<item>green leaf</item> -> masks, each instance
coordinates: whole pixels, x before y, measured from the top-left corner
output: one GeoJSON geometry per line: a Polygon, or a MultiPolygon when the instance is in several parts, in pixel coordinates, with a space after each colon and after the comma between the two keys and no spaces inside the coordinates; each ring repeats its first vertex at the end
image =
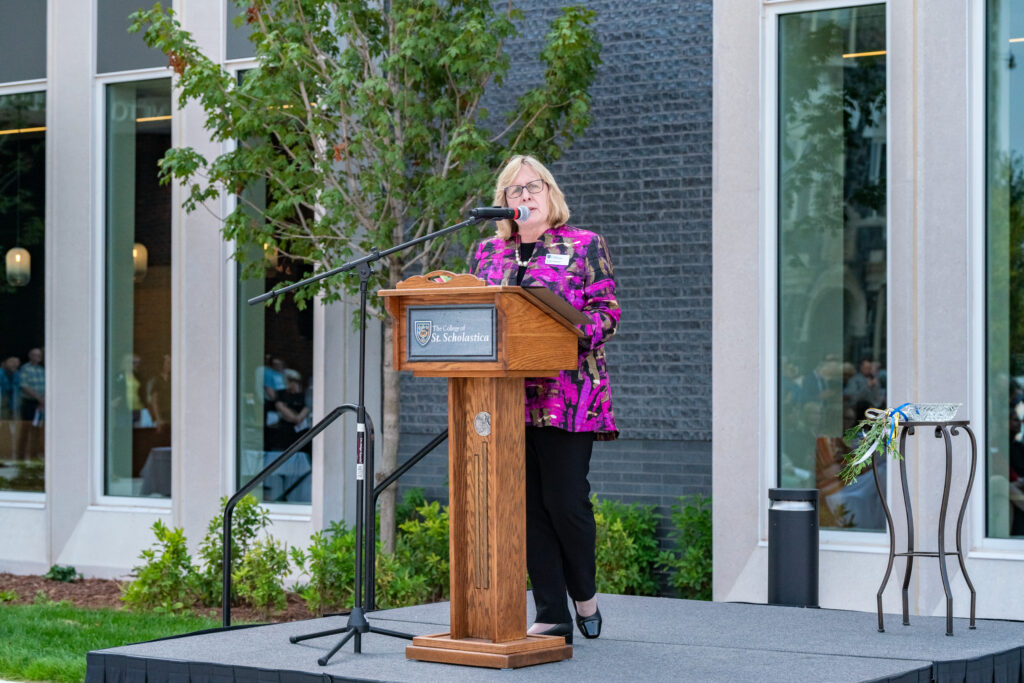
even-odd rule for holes
{"type": "MultiPolygon", "coordinates": [[[[132,14],[132,31],[143,31],[147,44],[168,54],[180,73],[175,77],[181,104],[196,103],[204,111],[206,127],[214,141],[237,142],[233,149],[210,159],[189,148],[171,149],[160,165],[161,179],[184,184],[184,206],[189,212],[262,183],[266,191],[241,202],[224,223],[224,236],[239,243],[238,260],[257,268],[259,259],[242,246],[271,242],[285,254],[312,264],[315,274],[373,248],[386,249],[410,237],[458,222],[462,208],[488,199],[497,165],[511,152],[533,153],[553,162],[589,124],[589,90],[601,60],[592,11],[579,6],[565,7],[553,21],[539,56],[546,68],[544,82],[519,98],[516,108],[497,117],[512,124],[506,127],[491,121],[481,103],[489,88],[502,82],[510,63],[504,43],[517,35],[515,23],[526,18],[522,10],[481,0],[453,0],[429,3],[398,1],[385,6],[352,0],[329,3],[299,0],[293,3],[253,4],[260,21],[249,24],[256,65],[238,79],[200,49],[192,35],[181,27],[173,10],[160,5],[132,14]]],[[[463,231],[443,244],[428,243],[391,256],[387,265],[375,272],[372,287],[389,286],[421,269],[465,269],[464,249],[482,235],[482,229],[463,231]]],[[[357,290],[356,277],[327,278],[299,296],[306,301],[318,292],[329,297],[357,290]]]]}
{"type": "Polygon", "coordinates": [[[875,457],[884,457],[888,454],[897,459],[902,459],[896,440],[895,425],[887,410],[874,417],[866,418],[849,429],[844,435],[844,441],[853,448],[844,458],[844,464],[838,475],[839,479],[846,484],[854,483],[858,475],[869,466],[875,457]],[[871,455],[864,459],[870,451],[871,455]]]}

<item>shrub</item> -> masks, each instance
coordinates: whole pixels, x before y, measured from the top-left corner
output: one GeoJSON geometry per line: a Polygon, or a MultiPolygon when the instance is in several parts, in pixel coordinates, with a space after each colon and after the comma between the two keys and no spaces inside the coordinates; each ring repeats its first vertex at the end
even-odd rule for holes
{"type": "Polygon", "coordinates": [[[284,609],[286,605],[286,596],[283,586],[283,577],[288,571],[289,565],[287,551],[283,545],[270,536],[253,543],[243,557],[239,567],[233,576],[238,595],[248,604],[254,608],[265,618],[274,609],[284,609]]]}
{"type": "MultiPolygon", "coordinates": [[[[223,522],[223,512],[227,503],[227,497],[222,497],[220,508],[222,512],[214,517],[209,523],[207,532],[198,549],[198,554],[202,567],[197,573],[197,579],[200,602],[207,606],[219,606],[222,600],[223,522]]],[[[235,592],[231,597],[233,604],[237,597],[237,587],[235,578],[243,562],[259,535],[269,524],[269,513],[253,495],[246,495],[236,505],[232,513],[231,554],[232,585],[235,592]]]]}
{"type": "Polygon", "coordinates": [[[197,581],[182,528],[169,529],[159,518],[152,526],[156,539],[153,547],[143,550],[140,556],[144,563],[133,568],[133,574],[136,578],[123,589],[122,600],[135,609],[152,609],[157,612],[179,612],[192,605],[196,596],[197,581]]]}
{"type": "MultiPolygon", "coordinates": [[[[376,558],[376,607],[389,608],[445,599],[450,596],[449,555],[449,509],[435,501],[417,506],[413,512],[404,512],[405,521],[400,523],[395,556],[384,554],[378,546],[376,558]]],[[[595,500],[595,521],[597,525],[597,586],[601,592],[647,595],[659,594],[654,570],[659,556],[656,535],[657,518],[653,506],[627,505],[614,501],[595,500]]],[[[318,614],[350,607],[353,603],[355,548],[355,533],[342,524],[334,523],[327,530],[313,535],[308,550],[293,548],[291,552],[295,564],[309,576],[309,584],[296,588],[311,610],[318,614]]],[[[414,490],[407,494],[406,501],[415,501],[419,492],[414,490]]]]}
{"type": "Polygon", "coordinates": [[[48,572],[43,577],[55,581],[70,583],[82,578],[81,574],[79,574],[73,566],[52,565],[48,572]]]}
{"type": "MultiPolygon", "coordinates": [[[[379,609],[407,606],[445,599],[449,596],[448,509],[435,501],[415,507],[410,506],[423,496],[414,489],[403,502],[405,522],[400,523],[395,555],[386,554],[378,542],[375,557],[375,606],[379,609]]],[[[291,557],[296,566],[307,575],[309,583],[294,587],[312,612],[317,614],[350,608],[354,603],[355,559],[355,531],[340,522],[334,522],[326,530],[312,534],[308,549],[291,548],[291,557]]]]}
{"type": "Polygon", "coordinates": [[[397,556],[384,553],[378,545],[378,551],[375,557],[375,570],[376,584],[375,600],[377,609],[384,609],[421,604],[432,601],[433,596],[438,592],[436,586],[429,583],[425,574],[416,571],[415,566],[400,560],[397,556]]]}
{"type": "Polygon", "coordinates": [[[426,584],[430,588],[427,600],[432,601],[448,599],[450,593],[449,530],[449,512],[447,506],[441,507],[437,501],[422,504],[416,508],[414,517],[403,522],[399,526],[400,533],[396,543],[396,556],[401,563],[408,566],[423,577],[426,584]]]}
{"type": "Polygon", "coordinates": [[[33,598],[32,604],[39,606],[50,606],[54,605],[61,606],[66,606],[70,604],[66,600],[54,601],[45,591],[41,590],[37,590],[33,598]]]}
{"type": "Polygon", "coordinates": [[[318,615],[349,607],[353,604],[355,571],[355,533],[342,522],[332,522],[327,529],[313,533],[309,547],[304,551],[296,546],[291,548],[291,557],[297,568],[309,576],[309,584],[297,587],[299,593],[311,611],[318,615]]]}
{"type": "Polygon", "coordinates": [[[607,593],[641,595],[658,595],[658,585],[654,574],[659,555],[656,535],[657,521],[653,506],[634,504],[627,505],[613,500],[598,501],[596,496],[592,496],[597,535],[595,552],[597,565],[596,582],[598,591],[607,593]]]}
{"type": "MultiPolygon", "coordinates": [[[[152,528],[156,536],[155,546],[140,553],[142,564],[133,568],[135,580],[123,587],[122,599],[134,609],[152,609],[158,612],[176,612],[186,610],[198,603],[211,606],[220,604],[222,585],[223,514],[210,521],[207,534],[199,548],[200,566],[194,566],[188,553],[183,530],[179,528],[169,529],[159,519],[152,528]]],[[[232,600],[239,597],[265,615],[272,609],[284,607],[286,601],[281,581],[289,568],[287,550],[271,537],[256,540],[269,523],[269,514],[253,496],[246,496],[236,506],[232,521],[232,582],[234,593],[232,600]]]]}
{"type": "Polygon", "coordinates": [[[661,554],[658,564],[671,573],[669,582],[679,597],[701,600],[710,600],[712,596],[712,526],[711,499],[702,495],[680,497],[678,504],[672,506],[671,518],[674,529],[668,534],[675,547],[675,551],[666,551],[661,554]]]}
{"type": "Polygon", "coordinates": [[[401,501],[397,504],[395,514],[396,524],[400,524],[409,520],[417,519],[417,509],[421,507],[427,503],[425,497],[423,488],[416,487],[408,489],[404,494],[401,501]]]}
{"type": "MultiPolygon", "coordinates": [[[[670,573],[669,583],[679,596],[698,599],[711,598],[711,499],[693,495],[672,506],[670,538],[676,549],[659,553],[654,507],[592,498],[596,527],[597,588],[599,592],[641,595],[658,595],[657,567],[670,573]]],[[[232,577],[237,597],[265,614],[287,604],[281,581],[289,569],[289,557],[310,582],[294,588],[316,615],[353,606],[355,582],[355,531],[339,521],[312,535],[308,549],[287,548],[270,537],[257,541],[269,522],[269,513],[249,495],[236,505],[232,529],[232,577]]],[[[393,608],[449,598],[449,510],[437,502],[424,503],[422,489],[410,489],[398,508],[399,530],[394,556],[384,553],[378,544],[375,567],[377,608],[393,608]]],[[[212,519],[199,550],[200,567],[193,567],[181,528],[169,529],[159,520],[152,526],[157,542],[140,554],[143,563],[132,570],[137,579],[125,587],[122,599],[133,608],[175,613],[198,603],[219,605],[222,582],[222,514],[212,519]]],[[[56,574],[75,576],[74,568],[53,566],[50,573],[56,574]]]]}

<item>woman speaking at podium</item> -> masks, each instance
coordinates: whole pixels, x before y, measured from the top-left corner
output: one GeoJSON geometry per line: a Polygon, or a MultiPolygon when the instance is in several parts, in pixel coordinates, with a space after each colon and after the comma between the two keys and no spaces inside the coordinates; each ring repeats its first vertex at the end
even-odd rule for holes
{"type": "Polygon", "coordinates": [[[562,193],[549,170],[532,156],[513,156],[503,168],[497,180],[493,204],[505,207],[527,206],[530,214],[524,222],[498,221],[496,235],[477,244],[470,255],[471,271],[491,285],[543,286],[555,292],[592,321],[581,328],[585,336],[579,340],[579,363],[576,370],[564,370],[556,377],[525,379],[527,569],[532,583],[536,612],[535,623],[528,629],[530,634],[562,635],[572,643],[572,620],[566,601],[566,591],[574,602],[576,624],[584,637],[597,638],[603,621],[597,604],[595,578],[595,527],[588,476],[593,441],[617,439],[603,344],[615,333],[620,317],[611,262],[605,240],[597,233],[567,225],[570,213],[562,193]]]}

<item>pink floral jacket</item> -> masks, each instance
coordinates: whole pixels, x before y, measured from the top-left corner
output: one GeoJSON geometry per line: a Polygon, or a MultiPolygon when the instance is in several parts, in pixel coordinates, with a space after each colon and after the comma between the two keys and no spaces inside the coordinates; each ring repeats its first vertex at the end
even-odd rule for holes
{"type": "MultiPolygon", "coordinates": [[[[563,371],[556,377],[526,379],[526,424],[536,426],[551,426],[574,432],[594,432],[596,440],[613,440],[619,435],[615,424],[603,343],[616,332],[620,318],[620,310],[616,298],[612,264],[604,238],[593,232],[570,226],[560,226],[546,231],[536,245],[521,284],[525,286],[543,285],[558,294],[594,322],[582,327],[585,336],[579,340],[579,367],[575,370],[563,371]]],[[[494,237],[477,243],[470,255],[471,272],[493,285],[515,285],[518,268],[515,259],[515,240],[506,241],[494,237]]]]}

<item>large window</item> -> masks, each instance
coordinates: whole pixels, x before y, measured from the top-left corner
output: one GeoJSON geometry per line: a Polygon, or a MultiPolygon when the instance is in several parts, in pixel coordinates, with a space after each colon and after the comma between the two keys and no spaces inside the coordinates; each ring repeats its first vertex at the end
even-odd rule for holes
{"type": "Polygon", "coordinates": [[[105,376],[106,406],[105,491],[107,495],[167,497],[171,496],[171,381],[171,187],[159,184],[157,163],[171,144],[171,84],[169,78],[106,85],[106,367],[105,376]]]}
{"type": "Polygon", "coordinates": [[[1024,5],[1016,0],[988,0],[987,117],[987,396],[987,536],[997,538],[1024,537],[1024,444],[1021,427],[1024,414],[1024,5]]]}
{"type": "Polygon", "coordinates": [[[884,4],[781,15],[778,36],[778,484],[785,488],[819,488],[821,527],[877,531],[885,529],[884,515],[871,474],[846,487],[836,478],[842,459],[852,446],[842,436],[870,408],[886,405],[886,37],[884,4]]]}
{"type": "MultiPolygon", "coordinates": [[[[239,264],[237,350],[238,404],[237,408],[238,440],[238,487],[242,486],[308,431],[312,423],[312,361],[313,310],[310,306],[300,311],[289,296],[277,306],[248,306],[247,299],[286,282],[292,282],[308,275],[307,268],[279,253],[274,247],[268,245],[261,249],[257,246],[254,260],[264,264],[263,277],[245,277],[239,264]]],[[[304,504],[311,503],[312,483],[312,451],[308,445],[266,479],[260,492],[264,501],[304,504]]],[[[258,184],[244,192],[240,200],[247,207],[257,210],[264,205],[262,184],[258,184]]]]}
{"type": "MultiPolygon", "coordinates": [[[[239,486],[243,485],[310,429],[312,422],[312,308],[299,311],[289,300],[278,309],[261,306],[249,307],[246,300],[285,281],[295,281],[296,277],[286,273],[297,268],[290,260],[270,254],[266,279],[239,280],[238,373],[238,397],[239,486]]],[[[310,503],[312,487],[312,451],[308,445],[267,479],[262,488],[262,499],[267,502],[310,503]]]]}
{"type": "Polygon", "coordinates": [[[45,92],[0,95],[0,246],[2,277],[0,281],[0,490],[43,491],[44,467],[44,425],[46,416],[44,355],[45,283],[45,92]]]}

